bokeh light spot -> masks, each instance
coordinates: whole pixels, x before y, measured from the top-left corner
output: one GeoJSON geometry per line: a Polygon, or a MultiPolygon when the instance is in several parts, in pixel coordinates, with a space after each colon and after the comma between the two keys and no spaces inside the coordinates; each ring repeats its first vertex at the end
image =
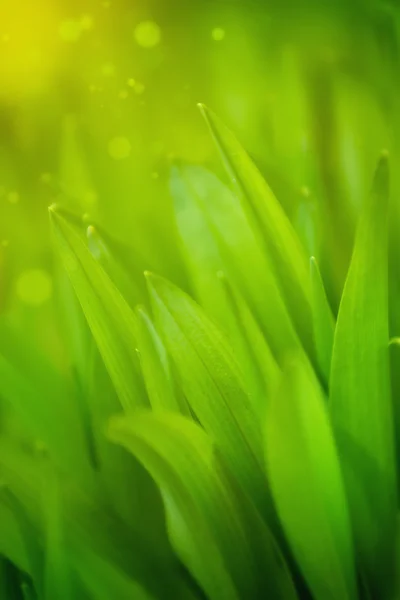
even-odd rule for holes
{"type": "Polygon", "coordinates": [[[138,45],[144,48],[153,48],[159,44],[161,40],[161,30],[159,26],[155,22],[151,21],[143,21],[135,28],[134,33],[135,40],[138,45]]]}
{"type": "Polygon", "coordinates": [[[31,306],[39,306],[49,300],[52,294],[53,288],[52,281],[48,273],[41,269],[32,269],[23,272],[17,280],[16,287],[17,294],[20,300],[24,303],[31,306]]]}
{"type": "Polygon", "coordinates": [[[8,193],[7,198],[8,202],[12,204],[16,204],[19,202],[20,198],[18,192],[14,191],[12,191],[8,193]]]}
{"type": "Polygon", "coordinates": [[[224,29],[217,27],[212,30],[212,37],[214,41],[222,41],[225,37],[226,33],[224,29]]]}
{"type": "Polygon", "coordinates": [[[108,150],[110,156],[115,160],[120,160],[125,159],[129,157],[131,152],[131,144],[127,138],[120,136],[118,136],[109,141],[108,150]]]}

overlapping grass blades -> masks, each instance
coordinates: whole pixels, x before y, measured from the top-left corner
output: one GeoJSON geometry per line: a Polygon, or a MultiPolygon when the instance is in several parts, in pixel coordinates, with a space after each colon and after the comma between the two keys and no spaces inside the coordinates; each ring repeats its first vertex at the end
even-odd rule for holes
{"type": "Polygon", "coordinates": [[[282,564],[282,559],[271,535],[250,501],[229,475],[211,440],[199,426],[188,420],[173,414],[137,414],[129,419],[122,417],[112,422],[110,432],[111,438],[122,444],[137,456],[149,470],[161,488],[164,497],[173,538],[178,552],[210,599],[223,599],[250,598],[269,593],[276,599],[295,599],[296,595],[287,569],[282,564]]]}
{"type": "Polygon", "coordinates": [[[0,543],[4,572],[12,561],[12,581],[25,598],[103,600],[107,598],[247,600],[251,598],[335,600],[393,600],[395,547],[396,473],[388,362],[387,209],[388,197],[387,157],[380,160],[370,201],[364,208],[338,316],[333,315],[315,259],[311,261],[278,201],[238,142],[211,112],[202,108],[229,173],[232,191],[202,166],[174,165],[170,178],[181,251],[195,299],[159,274],[145,273],[148,289],[118,258],[93,226],[85,234],[83,225],[60,209],[51,209],[51,221],[60,258],[79,303],[64,298],[64,310],[71,316],[70,373],[49,373],[48,388],[38,361],[33,360],[23,367],[24,355],[19,344],[0,343],[1,400],[9,406],[0,441],[0,477],[7,487],[0,499],[0,524],[5,537],[0,543]],[[25,412],[28,427],[19,427],[20,415],[25,412]],[[81,326],[81,309],[89,327],[81,326]]]}

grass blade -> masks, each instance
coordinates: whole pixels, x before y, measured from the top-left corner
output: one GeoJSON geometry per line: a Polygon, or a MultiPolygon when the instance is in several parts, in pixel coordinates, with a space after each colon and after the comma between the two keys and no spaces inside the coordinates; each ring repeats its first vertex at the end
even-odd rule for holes
{"type": "Polygon", "coordinates": [[[351,530],[346,497],[336,448],[323,395],[310,365],[304,358],[296,360],[284,370],[278,390],[269,407],[266,430],[266,457],[271,489],[282,525],[297,562],[309,586],[315,600],[348,600],[357,598],[351,530]]]}
{"type": "Polygon", "coordinates": [[[173,285],[158,276],[147,274],[150,295],[157,324],[173,360],[184,393],[191,408],[206,430],[219,444],[230,466],[236,472],[240,482],[265,512],[266,486],[262,463],[262,434],[253,405],[244,388],[245,384],[239,366],[221,334],[192,299],[173,285]]]}
{"type": "Polygon", "coordinates": [[[312,308],[314,337],[319,368],[325,384],[329,384],[330,371],[335,327],[335,323],[331,308],[330,308],[324,285],[316,260],[313,256],[310,261],[311,271],[312,299],[312,308]]]}
{"type": "Polygon", "coordinates": [[[147,391],[151,406],[155,410],[169,410],[175,412],[180,412],[189,416],[190,412],[186,402],[183,398],[179,396],[179,392],[176,387],[172,373],[168,355],[164,345],[151,320],[144,308],[138,307],[136,311],[137,319],[137,332],[138,346],[141,366],[147,391]]]}
{"type": "Polygon", "coordinates": [[[269,594],[276,599],[292,599],[296,597],[289,575],[271,537],[253,506],[240,489],[236,486],[226,470],[211,440],[199,426],[179,415],[142,413],[130,418],[118,418],[113,421],[110,428],[111,437],[136,455],[149,470],[161,488],[178,552],[210,599],[254,598],[269,594]]]}
{"type": "Polygon", "coordinates": [[[62,260],[79,300],[91,330],[124,409],[129,410],[136,406],[149,406],[144,390],[135,349],[136,345],[135,324],[134,314],[110,279],[93,257],[82,239],[64,217],[52,206],[50,214],[62,260]]]}
{"type": "Polygon", "coordinates": [[[388,289],[388,208],[389,186],[388,159],[382,155],[375,176],[371,196],[360,219],[354,250],[340,306],[333,349],[330,404],[332,419],[342,459],[356,537],[358,554],[371,591],[384,597],[391,582],[396,510],[396,482],[393,419],[389,378],[388,289]]]}
{"type": "Polygon", "coordinates": [[[310,303],[310,287],[307,258],[305,253],[289,220],[271,190],[258,170],[234,136],[225,126],[214,113],[204,106],[200,105],[201,112],[207,123],[221,155],[228,174],[234,187],[238,192],[250,222],[266,250],[272,264],[288,307],[301,339],[309,353],[313,356],[313,350],[310,303]]]}
{"type": "MultiPolygon", "coordinates": [[[[265,333],[275,355],[281,359],[288,351],[300,347],[300,343],[280,290],[271,262],[256,237],[238,199],[232,193],[217,177],[202,167],[182,166],[174,169],[171,175],[174,190],[184,188],[187,218],[184,223],[188,232],[184,236],[192,257],[202,255],[198,270],[207,273],[211,268],[209,288],[203,291],[208,295],[206,301],[201,301],[209,314],[214,315],[218,308],[219,322],[224,323],[226,316],[225,300],[220,298],[220,289],[215,290],[215,274],[221,269],[240,290],[256,316],[265,333]],[[199,232],[197,237],[191,236],[193,225],[187,227],[187,220],[195,218],[199,232]],[[207,308],[215,302],[215,307],[207,308]]],[[[182,206],[181,193],[178,197],[182,206]]]]}

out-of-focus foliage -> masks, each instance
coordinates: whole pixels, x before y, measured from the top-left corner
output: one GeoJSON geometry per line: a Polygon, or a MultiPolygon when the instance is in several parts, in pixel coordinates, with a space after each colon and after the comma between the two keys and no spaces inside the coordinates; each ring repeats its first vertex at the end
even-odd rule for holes
{"type": "Polygon", "coordinates": [[[267,596],[278,600],[399,599],[398,504],[400,353],[399,191],[400,13],[393,1],[324,2],[212,0],[3,0],[0,13],[0,598],[46,600],[155,598],[233,600],[267,596]]]}

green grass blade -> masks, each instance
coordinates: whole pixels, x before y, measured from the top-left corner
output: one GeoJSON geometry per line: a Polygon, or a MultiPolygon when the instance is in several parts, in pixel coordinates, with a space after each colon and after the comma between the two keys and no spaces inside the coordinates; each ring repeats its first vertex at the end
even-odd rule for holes
{"type": "Polygon", "coordinates": [[[93,257],[84,242],[67,220],[52,207],[50,211],[51,218],[62,260],[79,300],[91,330],[110,375],[124,409],[129,410],[137,406],[148,406],[148,401],[145,394],[136,353],[136,342],[134,314],[126,302],[102,268],[93,257]]]}
{"type": "Polygon", "coordinates": [[[262,432],[256,417],[256,412],[244,388],[244,382],[240,366],[234,358],[225,340],[215,326],[211,323],[197,304],[187,295],[165,280],[155,275],[147,274],[150,295],[157,324],[173,360],[184,393],[191,408],[206,430],[219,444],[230,466],[234,470],[242,484],[260,506],[265,502],[265,483],[262,461],[262,432]]]}
{"type": "Polygon", "coordinates": [[[44,517],[45,541],[44,589],[44,600],[52,600],[56,598],[60,600],[74,600],[76,591],[73,590],[71,572],[68,554],[66,551],[66,537],[64,529],[65,525],[64,519],[62,499],[62,490],[58,480],[59,476],[51,465],[47,463],[45,471],[46,479],[43,483],[42,501],[44,517]]]}
{"type": "Polygon", "coordinates": [[[324,285],[316,259],[312,257],[310,262],[311,270],[312,302],[313,327],[315,344],[319,368],[325,384],[328,385],[329,381],[334,337],[335,321],[326,294],[324,285]]]}
{"type": "Polygon", "coordinates": [[[147,391],[151,406],[155,410],[169,410],[175,412],[180,412],[189,416],[190,412],[186,402],[179,393],[174,380],[168,355],[166,349],[149,316],[143,307],[138,307],[136,311],[137,321],[137,336],[140,361],[147,391]]]}
{"type": "Polygon", "coordinates": [[[113,282],[117,289],[122,293],[124,297],[130,305],[137,304],[142,297],[141,286],[136,286],[136,278],[128,275],[128,273],[124,266],[119,263],[96,227],[91,224],[87,229],[87,233],[88,247],[94,258],[96,259],[113,282]]]}
{"type": "Polygon", "coordinates": [[[388,288],[388,208],[389,186],[388,159],[383,155],[376,171],[371,196],[361,216],[352,258],[339,310],[332,359],[330,408],[332,420],[337,438],[342,459],[356,537],[358,555],[371,590],[384,596],[391,582],[391,564],[394,548],[394,539],[396,508],[396,481],[394,439],[394,428],[389,379],[388,288]]]}
{"type": "Polygon", "coordinates": [[[230,315],[231,326],[228,335],[236,352],[246,378],[246,386],[254,400],[257,412],[262,418],[265,414],[268,400],[275,388],[280,371],[267,342],[262,333],[248,305],[240,293],[229,281],[223,273],[219,273],[219,279],[223,288],[226,301],[226,313],[230,315]]]}
{"type": "Polygon", "coordinates": [[[109,600],[113,598],[120,600],[153,600],[157,597],[146,590],[138,583],[130,578],[122,571],[109,562],[92,552],[81,548],[76,554],[75,562],[77,571],[83,584],[90,596],[91,600],[109,600]]]}
{"type": "Polygon", "coordinates": [[[187,268],[195,297],[210,317],[219,323],[224,323],[225,307],[224,296],[216,278],[217,272],[223,268],[223,262],[216,242],[213,238],[209,227],[188,183],[181,175],[181,168],[175,166],[171,169],[170,184],[170,189],[174,204],[174,210],[182,255],[187,268]]]}
{"type": "Polygon", "coordinates": [[[221,155],[232,184],[239,194],[251,224],[262,242],[273,265],[275,273],[300,336],[308,351],[313,354],[310,301],[311,297],[307,257],[289,220],[271,190],[258,170],[235,137],[225,126],[214,113],[204,106],[199,106],[221,155]]]}
{"type": "Polygon", "coordinates": [[[350,520],[338,456],[323,395],[310,365],[304,358],[295,360],[284,370],[278,390],[269,408],[266,424],[266,460],[271,489],[282,525],[297,562],[309,586],[315,600],[348,600],[357,598],[350,520]]]}
{"type": "Polygon", "coordinates": [[[272,539],[252,504],[230,477],[211,440],[199,426],[179,415],[140,413],[130,418],[117,418],[111,423],[110,432],[111,438],[135,454],[149,470],[161,488],[165,502],[170,526],[179,554],[210,599],[255,598],[270,594],[275,600],[296,598],[290,578],[272,539]]]}
{"type": "Polygon", "coordinates": [[[204,253],[207,247],[207,255],[199,265],[202,272],[208,262],[213,269],[207,303],[202,302],[210,314],[214,314],[216,309],[208,310],[208,306],[214,302],[219,310],[219,321],[223,324],[226,317],[226,308],[224,300],[220,298],[220,289],[215,290],[215,273],[220,270],[224,271],[240,290],[252,309],[264,331],[273,350],[279,359],[284,357],[288,351],[300,347],[300,343],[280,290],[270,261],[256,237],[242,208],[238,199],[216,176],[202,167],[182,166],[173,171],[171,177],[174,189],[182,185],[185,191],[188,219],[196,215],[196,222],[204,240],[190,235],[192,229],[188,228],[186,245],[191,249],[191,257],[199,254],[198,245],[204,253]]]}

